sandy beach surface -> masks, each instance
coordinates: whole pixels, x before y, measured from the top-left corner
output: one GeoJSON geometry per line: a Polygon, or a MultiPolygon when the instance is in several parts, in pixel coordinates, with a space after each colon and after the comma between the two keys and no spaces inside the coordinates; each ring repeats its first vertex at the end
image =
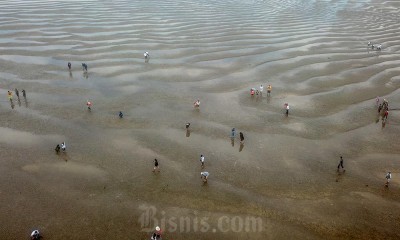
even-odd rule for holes
{"type": "Polygon", "coordinates": [[[38,228],[46,239],[149,239],[156,225],[161,226],[164,240],[203,239],[400,239],[400,40],[399,33],[400,1],[366,0],[181,0],[119,0],[113,1],[9,0],[0,2],[0,217],[1,239],[28,239],[31,231],[38,228]],[[377,114],[376,96],[389,101],[389,115],[385,127],[377,114]],[[66,153],[55,154],[54,147],[65,140],[67,147],[66,153]],[[265,87],[262,96],[250,96],[250,88],[258,89],[261,84],[265,87]],[[389,188],[384,187],[385,173],[393,172],[389,188]],[[152,173],[155,157],[160,161],[160,173],[152,173]],[[381,52],[366,46],[369,41],[383,46],[381,52]],[[200,171],[210,172],[207,185],[200,178],[200,171]],[[336,172],[341,155],[344,159],[345,171],[336,172]],[[285,116],[284,103],[290,104],[290,116],[285,116]],[[199,157],[205,155],[205,168],[201,169],[199,157]],[[236,128],[237,138],[230,139],[231,128],[236,128]],[[6,96],[8,90],[13,91],[12,105],[6,96]],[[151,59],[146,63],[142,54],[147,50],[151,59]],[[245,143],[240,145],[239,132],[244,132],[245,143]],[[88,73],[82,71],[81,63],[88,63],[88,73]],[[92,101],[92,111],[87,111],[86,100],[92,101]],[[200,108],[194,109],[193,101],[201,100],[200,108]],[[271,83],[272,95],[267,97],[266,89],[271,83]],[[20,101],[14,94],[15,87],[20,91],[20,101]],[[184,128],[187,122],[191,122],[190,133],[184,128]],[[72,62],[72,70],[68,71],[67,62],[72,62]],[[119,110],[125,114],[121,120],[118,116],[119,110]],[[26,99],[22,95],[22,89],[26,90],[26,99]]]}

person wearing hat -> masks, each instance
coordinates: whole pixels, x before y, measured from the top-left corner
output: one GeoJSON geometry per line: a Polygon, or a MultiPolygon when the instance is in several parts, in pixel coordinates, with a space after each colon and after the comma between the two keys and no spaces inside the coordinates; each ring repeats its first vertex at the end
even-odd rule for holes
{"type": "Polygon", "coordinates": [[[155,231],[152,236],[151,238],[152,240],[156,240],[161,239],[161,230],[159,226],[156,226],[155,231]]]}

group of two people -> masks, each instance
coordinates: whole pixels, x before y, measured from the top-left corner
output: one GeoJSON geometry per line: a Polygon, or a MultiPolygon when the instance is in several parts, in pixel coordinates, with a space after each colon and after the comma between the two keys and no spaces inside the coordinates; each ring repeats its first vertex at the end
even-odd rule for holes
{"type": "Polygon", "coordinates": [[[55,149],[56,153],[59,153],[61,149],[64,153],[66,150],[66,145],[64,141],[63,143],[59,144],[58,143],[55,149]]]}

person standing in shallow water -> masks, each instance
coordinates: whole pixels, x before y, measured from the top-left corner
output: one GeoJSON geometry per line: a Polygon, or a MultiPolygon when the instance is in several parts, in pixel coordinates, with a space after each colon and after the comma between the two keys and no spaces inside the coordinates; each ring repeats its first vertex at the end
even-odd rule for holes
{"type": "Polygon", "coordinates": [[[240,144],[244,144],[244,136],[242,132],[240,132],[240,144]]]}
{"type": "Polygon", "coordinates": [[[200,156],[201,168],[204,168],[205,157],[202,155],[200,156]]]}
{"type": "Polygon", "coordinates": [[[88,100],[87,99],[87,104],[86,104],[88,108],[89,112],[91,109],[92,103],[88,100]]]}
{"type": "Polygon", "coordinates": [[[287,117],[289,113],[289,104],[287,103],[285,103],[286,115],[287,117]]]}
{"type": "Polygon", "coordinates": [[[61,145],[61,148],[64,153],[66,150],[66,144],[64,141],[61,145]]]}
{"type": "Polygon", "coordinates": [[[386,181],[385,186],[388,187],[389,185],[389,183],[392,177],[391,174],[390,170],[386,175],[386,177],[385,175],[386,181]]]}
{"type": "Polygon", "coordinates": [[[59,153],[61,148],[59,144],[58,143],[55,149],[56,153],[58,154],[59,153]]]}
{"type": "Polygon", "coordinates": [[[267,96],[270,96],[270,94],[272,90],[272,86],[270,85],[268,85],[267,88],[267,96]]]}
{"type": "Polygon", "coordinates": [[[70,62],[69,61],[68,63],[67,66],[68,64],[68,68],[70,71],[72,66],[70,62]]]}
{"type": "Polygon", "coordinates": [[[158,172],[160,172],[159,168],[159,164],[157,159],[154,159],[154,166],[153,171],[154,173],[157,169],[158,172]]]}
{"type": "Polygon", "coordinates": [[[194,102],[194,106],[195,108],[199,108],[200,104],[200,100],[198,98],[198,100],[194,102]]]}
{"type": "Polygon", "coordinates": [[[343,163],[343,158],[344,157],[340,156],[340,160],[338,166],[337,167],[337,171],[341,170],[339,169],[342,168],[344,173],[344,171],[345,171],[343,163]]]}
{"type": "Polygon", "coordinates": [[[201,178],[205,184],[208,180],[209,172],[201,172],[201,178]]]}

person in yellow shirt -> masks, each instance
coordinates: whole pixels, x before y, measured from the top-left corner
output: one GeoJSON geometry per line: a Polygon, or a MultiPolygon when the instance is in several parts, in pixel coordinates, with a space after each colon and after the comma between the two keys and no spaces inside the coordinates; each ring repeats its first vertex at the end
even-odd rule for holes
{"type": "Polygon", "coordinates": [[[272,86],[270,85],[268,85],[267,88],[267,96],[270,96],[270,94],[272,90],[272,86]]]}
{"type": "Polygon", "coordinates": [[[12,100],[12,92],[10,91],[8,91],[8,97],[11,102],[12,100]]]}

